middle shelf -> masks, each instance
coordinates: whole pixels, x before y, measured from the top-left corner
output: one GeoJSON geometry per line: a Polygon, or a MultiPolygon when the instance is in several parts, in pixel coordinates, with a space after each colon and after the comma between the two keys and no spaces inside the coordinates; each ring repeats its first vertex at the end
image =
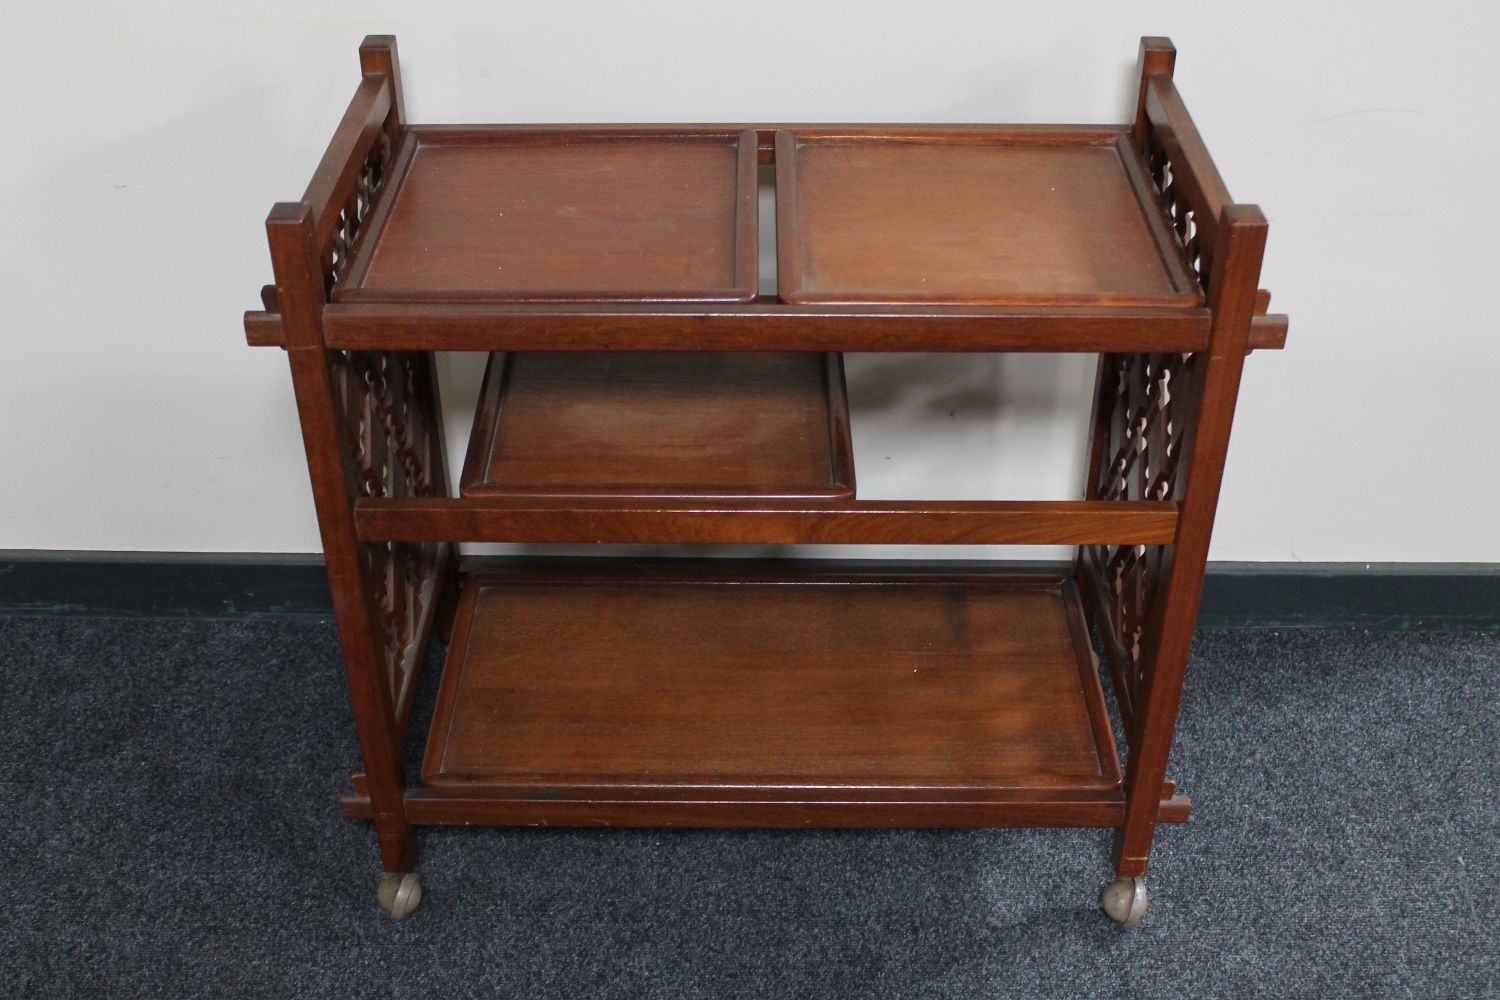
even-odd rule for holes
{"type": "Polygon", "coordinates": [[[462,497],[588,498],[592,497],[852,499],[855,489],[848,409],[840,354],[770,353],[517,352],[490,355],[461,481],[462,497]]]}

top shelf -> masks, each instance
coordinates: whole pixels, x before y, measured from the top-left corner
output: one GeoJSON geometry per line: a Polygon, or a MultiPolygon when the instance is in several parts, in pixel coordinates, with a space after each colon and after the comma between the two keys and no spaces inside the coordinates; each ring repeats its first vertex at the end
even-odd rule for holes
{"type": "MultiPolygon", "coordinates": [[[[1194,308],[1203,295],[1183,260],[1139,155],[1121,130],[1029,127],[890,129],[780,129],[776,134],[778,292],[783,303],[1194,308]]],[[[333,304],[752,303],[758,288],[757,132],[748,128],[589,128],[409,127],[362,238],[332,294],[333,304]]]]}

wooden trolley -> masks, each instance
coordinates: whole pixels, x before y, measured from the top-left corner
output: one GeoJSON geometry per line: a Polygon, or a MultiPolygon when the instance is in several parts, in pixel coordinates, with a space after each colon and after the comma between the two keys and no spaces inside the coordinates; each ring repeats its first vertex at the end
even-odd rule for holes
{"type": "Polygon", "coordinates": [[[1281,348],[1288,324],[1257,287],[1267,224],[1258,207],[1233,203],[1173,83],[1171,41],[1143,38],[1138,112],[1131,126],[413,126],[405,120],[395,38],[371,35],[360,48],[363,79],[301,202],[276,204],[267,222],[276,283],[244,321],[249,343],[288,351],[365,770],[342,801],[344,816],[373,820],[386,872],[379,898],[399,918],[419,902],[414,825],[443,824],[755,827],[1111,827],[1117,832],[1105,910],[1128,927],[1145,911],[1144,875],[1156,825],[1187,820],[1190,802],[1165,778],[1243,361],[1252,348],[1281,348]],[[841,352],[1088,352],[1100,355],[1086,498],[1067,502],[877,502],[856,500],[841,352]],[[454,542],[1076,544],[1076,566],[1053,573],[961,564],[708,560],[507,560],[459,573],[454,542]],[[432,351],[493,351],[458,491],[450,485],[432,351]],[[419,781],[408,780],[401,754],[419,668],[433,626],[451,641],[419,781]],[[757,169],[775,166],[778,295],[758,297],[757,169]],[[1098,635],[1129,752],[1121,770],[1093,636],[1098,635]]]}

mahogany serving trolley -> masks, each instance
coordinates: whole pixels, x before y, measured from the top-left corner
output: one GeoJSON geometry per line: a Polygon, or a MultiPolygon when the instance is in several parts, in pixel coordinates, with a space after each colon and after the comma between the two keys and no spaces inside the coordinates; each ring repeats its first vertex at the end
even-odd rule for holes
{"type": "Polygon", "coordinates": [[[372,35],[360,48],[363,79],[301,202],[276,204],[267,223],[276,283],[244,320],[249,343],[288,351],[364,765],[342,803],[344,816],[373,820],[386,872],[379,898],[399,918],[420,902],[414,826],[438,824],[754,827],[1094,827],[1114,829],[1116,881],[1104,891],[1105,910],[1128,927],[1143,915],[1148,852],[1158,823],[1186,821],[1190,804],[1165,777],[1243,361],[1251,349],[1282,347],[1287,326],[1257,286],[1267,224],[1258,207],[1233,203],[1172,81],[1175,51],[1168,39],[1143,38],[1137,118],[1124,126],[417,126],[406,121],[394,38],[372,35]],[[1062,502],[858,501],[840,352],[1088,352],[1100,356],[1086,497],[1062,502]],[[508,560],[459,573],[456,541],[555,543],[1076,544],[1076,566],[1053,573],[941,563],[508,560]],[[449,479],[432,351],[493,351],[457,490],[449,479]],[[418,781],[405,774],[401,755],[418,672],[433,627],[451,639],[418,781]],[[775,168],[777,295],[758,296],[757,170],[775,168]],[[1123,771],[1107,710],[1097,640],[1127,741],[1123,771]]]}

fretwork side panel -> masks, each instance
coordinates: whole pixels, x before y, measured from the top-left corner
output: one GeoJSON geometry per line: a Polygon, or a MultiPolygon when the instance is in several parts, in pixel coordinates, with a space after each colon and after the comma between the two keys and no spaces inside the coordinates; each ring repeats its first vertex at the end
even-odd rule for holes
{"type": "Polygon", "coordinates": [[[1156,192],[1169,219],[1179,249],[1185,262],[1206,293],[1209,284],[1211,248],[1208,241],[1202,238],[1202,225],[1195,208],[1190,202],[1174,171],[1174,164],[1159,140],[1153,133],[1148,133],[1144,153],[1156,192]]]}
{"type": "MultiPolygon", "coordinates": [[[[440,496],[444,491],[433,384],[425,356],[412,352],[329,352],[336,402],[341,413],[350,478],[355,486],[355,497],[399,498],[440,496]]],[[[433,543],[374,543],[361,546],[384,644],[387,676],[398,721],[404,722],[410,707],[413,684],[431,615],[430,607],[438,598],[446,546],[433,543]]]]}
{"type": "MultiPolygon", "coordinates": [[[[446,491],[435,381],[428,356],[415,352],[329,352],[328,356],[336,406],[341,418],[347,476],[354,498],[440,497],[446,491]]],[[[398,726],[405,726],[420,658],[439,592],[448,545],[377,542],[360,546],[383,642],[386,673],[398,726]]],[[[321,255],[325,293],[331,293],[359,246],[378,198],[385,190],[395,148],[386,128],[374,133],[358,174],[321,255]]]]}
{"type": "MultiPolygon", "coordinates": [[[[1176,500],[1181,498],[1187,425],[1194,411],[1193,371],[1197,354],[1118,354],[1106,356],[1101,378],[1097,433],[1103,437],[1097,482],[1090,484],[1090,499],[1113,501],[1176,500]]],[[[1086,560],[1097,593],[1096,622],[1101,632],[1120,711],[1127,733],[1131,732],[1141,683],[1143,638],[1163,569],[1167,545],[1099,545],[1087,547],[1086,560]]]]}
{"type": "Polygon", "coordinates": [[[386,130],[377,133],[336,222],[329,245],[324,250],[321,261],[325,279],[325,291],[329,294],[347,269],[355,249],[366,228],[375,200],[384,188],[391,164],[394,147],[386,130]]]}

